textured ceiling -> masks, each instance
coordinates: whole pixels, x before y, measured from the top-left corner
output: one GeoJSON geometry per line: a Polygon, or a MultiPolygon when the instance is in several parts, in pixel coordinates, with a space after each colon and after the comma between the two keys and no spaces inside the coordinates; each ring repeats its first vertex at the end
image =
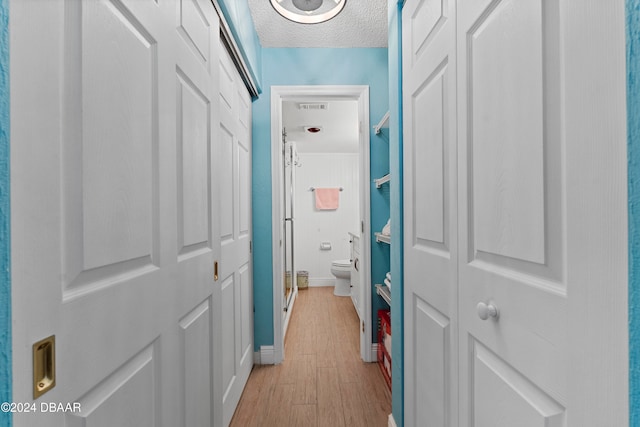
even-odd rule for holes
{"type": "Polygon", "coordinates": [[[271,5],[269,0],[248,0],[249,6],[262,47],[331,47],[338,48],[361,47],[387,47],[387,0],[347,0],[345,7],[339,15],[329,21],[318,24],[301,24],[290,21],[279,15],[271,5]]]}

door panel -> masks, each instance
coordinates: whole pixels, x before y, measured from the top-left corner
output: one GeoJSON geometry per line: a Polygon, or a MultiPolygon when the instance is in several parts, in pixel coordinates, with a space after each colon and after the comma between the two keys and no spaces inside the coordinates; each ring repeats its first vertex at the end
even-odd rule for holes
{"type": "Polygon", "coordinates": [[[179,16],[180,22],[180,30],[184,38],[185,43],[189,45],[203,63],[208,64],[210,61],[212,43],[217,43],[217,40],[211,38],[210,23],[204,11],[209,7],[203,0],[180,0],[179,4],[180,12],[179,16]]]}
{"type": "Polygon", "coordinates": [[[219,174],[219,165],[215,157],[219,144],[212,131],[219,119],[217,109],[217,69],[211,66],[212,59],[219,56],[217,42],[219,29],[218,18],[210,4],[204,0],[183,0],[178,5],[174,31],[178,45],[174,81],[176,134],[175,161],[176,165],[175,182],[176,188],[177,260],[179,264],[179,276],[184,282],[176,291],[187,298],[179,307],[180,318],[177,323],[178,337],[177,343],[180,368],[177,382],[181,406],[179,425],[190,426],[202,426],[219,425],[222,419],[221,406],[215,399],[218,386],[214,379],[222,367],[217,328],[220,321],[220,291],[213,275],[213,262],[220,259],[219,190],[216,179],[219,174]],[[206,291],[201,293],[189,289],[197,278],[203,282],[206,291]]]}
{"type": "Polygon", "coordinates": [[[223,193],[221,206],[222,222],[222,257],[220,267],[220,274],[223,281],[222,299],[223,309],[222,326],[224,360],[223,399],[224,422],[228,423],[231,419],[253,365],[253,293],[250,246],[251,232],[251,205],[250,201],[251,169],[251,99],[227,51],[222,46],[219,64],[220,91],[219,95],[221,151],[222,170],[220,183],[223,193]]]}
{"type": "Polygon", "coordinates": [[[206,195],[211,193],[211,183],[209,179],[209,173],[212,169],[209,150],[209,142],[211,127],[210,101],[178,68],[178,98],[177,102],[178,114],[178,146],[177,150],[178,168],[178,249],[181,257],[210,246],[211,225],[209,199],[206,195]]]}
{"type": "Polygon", "coordinates": [[[144,275],[158,267],[158,192],[152,183],[158,168],[158,114],[158,82],[153,76],[158,67],[157,43],[149,32],[154,30],[154,18],[144,9],[136,17],[121,3],[97,2],[82,4],[70,2],[63,7],[69,16],[65,39],[61,41],[68,51],[61,61],[66,80],[60,82],[65,107],[61,119],[64,144],[60,154],[63,165],[61,188],[62,230],[64,261],[64,299],[70,299],[122,281],[124,271],[130,276],[144,275]],[[122,47],[110,42],[114,38],[122,47]]]}
{"type": "Polygon", "coordinates": [[[466,19],[460,14],[461,23],[468,28],[465,41],[464,73],[468,91],[460,117],[466,117],[466,139],[469,197],[470,224],[473,239],[469,248],[469,258],[482,260],[507,268],[514,266],[518,270],[560,281],[562,273],[561,212],[562,153],[560,120],[559,19],[559,6],[538,1],[523,2],[496,2],[474,5],[475,16],[466,19]]]}
{"type": "Polygon", "coordinates": [[[518,425],[564,425],[567,396],[567,308],[565,276],[564,175],[562,156],[564,143],[560,130],[560,117],[559,7],[556,1],[537,0],[519,1],[458,1],[459,155],[460,260],[459,281],[460,349],[462,353],[460,371],[462,419],[470,425],[486,426],[517,421],[518,425]],[[477,312],[477,303],[495,304],[500,316],[482,321],[477,312]]]}
{"type": "Polygon", "coordinates": [[[471,155],[469,169],[473,171],[472,180],[473,196],[475,201],[473,215],[475,250],[541,264],[545,259],[544,213],[543,104],[543,74],[541,1],[501,1],[485,12],[466,35],[466,48],[470,55],[466,70],[469,82],[468,97],[471,155]]]}
{"type": "MultiPolygon", "coordinates": [[[[251,187],[250,176],[246,171],[251,171],[251,150],[250,146],[251,142],[249,139],[250,131],[250,124],[240,122],[242,127],[238,143],[239,183],[238,181],[239,215],[239,231],[241,238],[245,239],[249,237],[250,227],[250,209],[251,187]]],[[[250,116],[250,112],[246,104],[247,100],[240,98],[239,106],[245,106],[239,112],[241,116],[250,116]]]]}
{"type": "Polygon", "coordinates": [[[445,203],[445,192],[446,186],[444,146],[445,142],[444,119],[445,101],[447,94],[446,79],[449,71],[446,63],[442,63],[423,84],[413,96],[413,113],[418,117],[430,118],[414,124],[416,136],[420,135],[420,141],[414,145],[413,166],[414,174],[414,185],[423,184],[414,196],[414,218],[419,218],[415,224],[415,237],[414,246],[419,245],[426,250],[439,250],[446,255],[448,251],[447,227],[448,219],[448,209],[445,203]]]}
{"type": "Polygon", "coordinates": [[[200,426],[222,421],[221,410],[213,411],[213,377],[220,360],[212,326],[218,323],[219,290],[213,282],[213,261],[220,257],[216,158],[217,140],[210,135],[215,118],[211,100],[217,101],[217,70],[207,64],[218,54],[219,20],[211,3],[203,0],[179,3],[127,0],[53,1],[43,2],[12,1],[12,83],[11,115],[12,123],[12,227],[14,398],[22,402],[31,401],[31,345],[46,336],[56,335],[56,387],[35,402],[80,402],[83,412],[16,414],[15,426],[91,425],[96,426],[200,426]],[[198,11],[198,20],[182,28],[178,24],[186,6],[198,11]],[[197,30],[200,53],[195,52],[190,38],[197,30]]]}
{"type": "MultiPolygon", "coordinates": [[[[240,311],[241,317],[240,321],[241,327],[241,337],[239,341],[240,347],[241,360],[247,357],[253,358],[253,321],[253,292],[251,272],[249,265],[245,264],[239,269],[240,287],[240,299],[242,306],[240,311]]],[[[240,362],[243,364],[244,360],[240,362]]]]}
{"type": "Polygon", "coordinates": [[[560,427],[565,426],[564,408],[534,385],[502,359],[478,342],[473,341],[469,343],[473,350],[472,369],[474,404],[474,410],[473,425],[490,426],[505,426],[560,427]]]}
{"type": "Polygon", "coordinates": [[[428,46],[442,42],[447,43],[447,41],[438,36],[441,31],[447,32],[447,29],[443,29],[452,14],[453,9],[449,7],[451,2],[456,2],[453,0],[421,0],[414,3],[409,14],[405,15],[403,10],[403,23],[409,23],[410,35],[410,42],[407,46],[408,50],[406,56],[403,50],[403,57],[407,58],[411,58],[412,63],[416,63],[424,54],[428,46]],[[441,39],[434,42],[436,38],[441,39]]]}
{"type": "Polygon", "coordinates": [[[182,396],[184,408],[182,426],[212,426],[212,383],[210,338],[212,334],[211,327],[211,301],[207,299],[179,321],[182,360],[183,392],[182,396]]]}
{"type": "MultiPolygon", "coordinates": [[[[220,127],[220,136],[221,182],[230,183],[234,175],[233,146],[234,138],[233,131],[225,127],[225,123],[230,122],[231,118],[226,120],[221,120],[220,127]]],[[[233,215],[234,185],[220,185],[221,189],[221,206],[225,207],[221,210],[221,236],[223,243],[233,239],[233,215]]]]}
{"type": "Polygon", "coordinates": [[[222,281],[222,318],[226,324],[223,328],[223,339],[221,344],[223,359],[223,387],[225,399],[236,380],[237,373],[236,368],[236,358],[237,350],[236,346],[235,315],[236,300],[234,279],[233,275],[222,281]]]}
{"type": "Polygon", "coordinates": [[[160,391],[158,387],[157,362],[158,343],[154,342],[121,366],[95,388],[85,395],[74,401],[80,404],[81,411],[65,413],[65,425],[73,427],[121,425],[138,425],[148,427],[155,426],[160,418],[158,411],[158,400],[160,396],[160,391]],[[132,396],[138,396],[135,410],[125,410],[130,404],[132,396]]]}
{"type": "Polygon", "coordinates": [[[500,426],[574,426],[628,425],[627,267],[625,91],[624,54],[624,2],[529,0],[407,0],[403,8],[403,83],[405,194],[405,425],[500,426]],[[445,419],[447,395],[459,400],[458,418],[445,419]],[[446,261],[456,265],[456,272],[447,274],[446,261]],[[455,158],[455,165],[448,172],[446,159],[455,158]],[[454,122],[457,130],[449,135],[448,124],[454,122]],[[446,343],[447,334],[459,345],[446,343]],[[457,198],[457,202],[447,203],[447,196],[457,198]]]}
{"type": "Polygon", "coordinates": [[[452,425],[448,422],[450,416],[448,408],[456,405],[450,401],[452,395],[448,392],[451,382],[451,372],[450,367],[453,356],[451,352],[451,323],[449,319],[423,300],[416,298],[412,310],[414,314],[414,323],[412,327],[414,334],[411,339],[415,346],[415,357],[419,359],[420,363],[416,363],[416,384],[415,388],[416,396],[420,396],[418,405],[415,411],[415,420],[429,420],[429,425],[442,426],[452,425]]]}
{"type": "Polygon", "coordinates": [[[455,426],[457,422],[457,293],[457,227],[456,128],[456,95],[455,18],[455,1],[439,0],[418,0],[405,3],[403,10],[403,56],[404,150],[404,205],[405,335],[405,381],[405,425],[455,426]]]}

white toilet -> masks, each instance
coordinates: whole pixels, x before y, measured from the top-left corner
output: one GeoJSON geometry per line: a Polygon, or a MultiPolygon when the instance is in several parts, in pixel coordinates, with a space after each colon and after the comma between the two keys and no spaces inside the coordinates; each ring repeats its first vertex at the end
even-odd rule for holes
{"type": "Polygon", "coordinates": [[[344,260],[336,260],[332,261],[331,268],[331,272],[336,278],[335,280],[334,295],[339,296],[350,296],[351,292],[350,288],[351,270],[351,263],[349,259],[344,260]]]}

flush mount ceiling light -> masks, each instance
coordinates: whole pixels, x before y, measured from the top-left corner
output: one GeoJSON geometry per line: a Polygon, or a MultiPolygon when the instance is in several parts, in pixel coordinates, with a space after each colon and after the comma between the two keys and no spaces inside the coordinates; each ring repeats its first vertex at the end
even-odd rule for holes
{"type": "Polygon", "coordinates": [[[346,4],[346,0],[270,0],[271,4],[278,13],[287,19],[295,22],[307,24],[312,24],[324,22],[334,17],[340,13],[346,4]]]}

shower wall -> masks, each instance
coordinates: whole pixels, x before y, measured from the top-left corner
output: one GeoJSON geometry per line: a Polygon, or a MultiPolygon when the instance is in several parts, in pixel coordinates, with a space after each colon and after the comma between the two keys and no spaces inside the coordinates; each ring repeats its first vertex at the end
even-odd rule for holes
{"type": "Polygon", "coordinates": [[[359,221],[359,155],[352,153],[300,153],[299,158],[302,165],[296,169],[295,208],[295,241],[296,269],[309,271],[309,286],[324,286],[333,285],[333,277],[330,271],[332,260],[349,259],[349,232],[357,232],[359,221]],[[315,192],[309,191],[309,187],[342,187],[338,210],[317,211],[315,207],[315,192]],[[319,249],[322,242],[331,242],[332,249],[327,251],[319,249]]]}

